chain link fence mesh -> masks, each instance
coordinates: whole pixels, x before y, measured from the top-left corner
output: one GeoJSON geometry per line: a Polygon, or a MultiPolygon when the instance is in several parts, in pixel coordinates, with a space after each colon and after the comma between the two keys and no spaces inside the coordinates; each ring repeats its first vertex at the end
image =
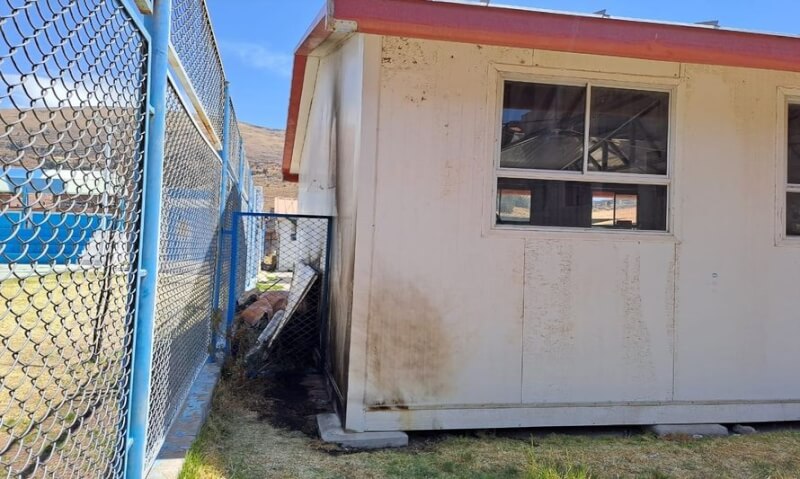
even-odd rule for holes
{"type": "Polygon", "coordinates": [[[208,357],[211,327],[214,273],[216,266],[220,200],[221,162],[217,154],[204,139],[174,88],[169,88],[168,95],[160,245],[154,349],[148,433],[147,464],[152,463],[194,380],[208,357]]]}
{"type": "Polygon", "coordinates": [[[233,224],[234,213],[240,209],[240,198],[234,184],[229,178],[226,192],[227,192],[223,217],[221,244],[221,249],[219,260],[221,262],[219,280],[219,306],[221,314],[225,314],[227,310],[230,293],[229,289],[230,285],[229,278],[230,278],[232,249],[231,248],[233,224]]]}
{"type": "MultiPolygon", "coordinates": [[[[250,291],[257,287],[258,280],[258,276],[264,256],[265,240],[264,222],[250,221],[243,221],[245,240],[247,247],[244,261],[245,265],[245,272],[243,280],[245,284],[243,290],[250,291]]],[[[250,202],[250,212],[260,213],[263,208],[262,189],[253,189],[253,197],[250,202]]]]}
{"type": "Polygon", "coordinates": [[[107,478],[123,476],[130,371],[135,270],[141,195],[146,98],[147,44],[124,9],[114,0],[0,0],[0,237],[0,477],[107,478]]]}
{"type": "Polygon", "coordinates": [[[208,11],[204,0],[173,0],[173,9],[171,21],[171,42],[193,86],[218,138],[222,139],[222,133],[224,118],[225,92],[225,77],[221,58],[218,49],[208,11]]]}
{"type": "Polygon", "coordinates": [[[239,178],[238,178],[242,160],[241,155],[243,146],[241,134],[238,126],[238,122],[234,108],[231,102],[230,108],[229,139],[229,152],[230,164],[234,180],[238,182],[239,178]]]}
{"type": "Polygon", "coordinates": [[[248,254],[244,255],[245,271],[243,279],[244,283],[244,290],[248,291],[256,288],[260,264],[263,259],[264,241],[263,223],[251,221],[245,221],[243,227],[248,254]]]}

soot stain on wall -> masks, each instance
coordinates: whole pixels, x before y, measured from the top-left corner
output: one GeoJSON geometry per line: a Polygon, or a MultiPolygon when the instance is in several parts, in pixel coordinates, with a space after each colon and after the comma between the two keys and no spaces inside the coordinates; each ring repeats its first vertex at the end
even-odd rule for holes
{"type": "Polygon", "coordinates": [[[450,390],[453,383],[452,373],[453,363],[450,334],[443,323],[441,312],[430,298],[430,292],[408,281],[382,276],[373,292],[370,310],[368,340],[367,406],[375,410],[398,409],[417,404],[431,404],[450,390]]]}

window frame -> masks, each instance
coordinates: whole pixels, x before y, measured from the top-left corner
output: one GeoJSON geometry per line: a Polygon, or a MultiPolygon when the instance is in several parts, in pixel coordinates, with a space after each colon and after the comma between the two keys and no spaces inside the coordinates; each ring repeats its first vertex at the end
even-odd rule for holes
{"type": "Polygon", "coordinates": [[[675,137],[680,78],[640,77],[628,74],[595,74],[579,71],[560,71],[555,75],[550,72],[542,72],[495,65],[490,70],[490,85],[494,86],[489,99],[489,109],[494,138],[490,141],[492,162],[490,175],[491,193],[486,209],[489,220],[489,232],[520,234],[527,236],[558,234],[579,237],[627,237],[634,240],[648,238],[674,238],[673,221],[673,205],[676,146],[675,137]],[[667,187],[666,231],[584,227],[572,227],[500,224],[496,223],[498,184],[499,178],[643,185],[658,185],[667,187]],[[569,171],[505,168],[500,167],[504,104],[505,82],[517,82],[586,87],[584,154],[582,171],[569,171]],[[669,95],[669,117],[667,121],[667,170],[665,175],[626,173],[614,173],[588,170],[591,106],[591,91],[593,87],[621,89],[665,93],[669,95]]]}
{"type": "Polygon", "coordinates": [[[775,242],[777,246],[793,246],[800,247],[800,235],[788,235],[787,230],[788,200],[788,193],[800,193],[800,183],[794,184],[788,182],[788,167],[789,153],[788,146],[789,124],[789,106],[800,106],[800,89],[779,87],[778,91],[776,141],[776,152],[777,156],[776,167],[776,222],[775,242]]]}

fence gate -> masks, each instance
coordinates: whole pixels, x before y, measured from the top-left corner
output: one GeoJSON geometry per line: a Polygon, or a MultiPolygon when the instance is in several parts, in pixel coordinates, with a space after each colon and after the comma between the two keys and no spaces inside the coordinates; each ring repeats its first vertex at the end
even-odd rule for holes
{"type": "Polygon", "coordinates": [[[244,327],[264,329],[274,328],[275,339],[270,349],[269,362],[279,361],[284,366],[305,366],[312,358],[312,353],[320,352],[320,359],[326,358],[330,255],[332,228],[332,218],[323,216],[291,215],[236,212],[233,217],[231,265],[228,290],[230,295],[227,304],[227,317],[228,331],[232,327],[238,301],[247,290],[256,293],[249,299],[270,303],[268,320],[277,323],[266,328],[265,322],[240,325],[244,327]]]}

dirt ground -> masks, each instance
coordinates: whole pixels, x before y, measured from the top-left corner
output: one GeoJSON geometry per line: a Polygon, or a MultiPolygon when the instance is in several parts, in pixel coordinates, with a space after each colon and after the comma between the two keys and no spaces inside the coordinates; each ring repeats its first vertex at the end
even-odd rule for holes
{"type": "Polygon", "coordinates": [[[642,432],[640,428],[470,431],[455,433],[411,433],[409,448],[371,452],[351,452],[321,443],[317,438],[315,414],[330,410],[321,376],[312,372],[297,373],[273,373],[255,380],[226,376],[218,387],[211,416],[187,460],[181,479],[343,478],[354,479],[379,478],[618,478],[764,478],[779,479],[800,478],[800,425],[760,426],[756,435],[709,439],[675,438],[664,440],[642,432]]]}

